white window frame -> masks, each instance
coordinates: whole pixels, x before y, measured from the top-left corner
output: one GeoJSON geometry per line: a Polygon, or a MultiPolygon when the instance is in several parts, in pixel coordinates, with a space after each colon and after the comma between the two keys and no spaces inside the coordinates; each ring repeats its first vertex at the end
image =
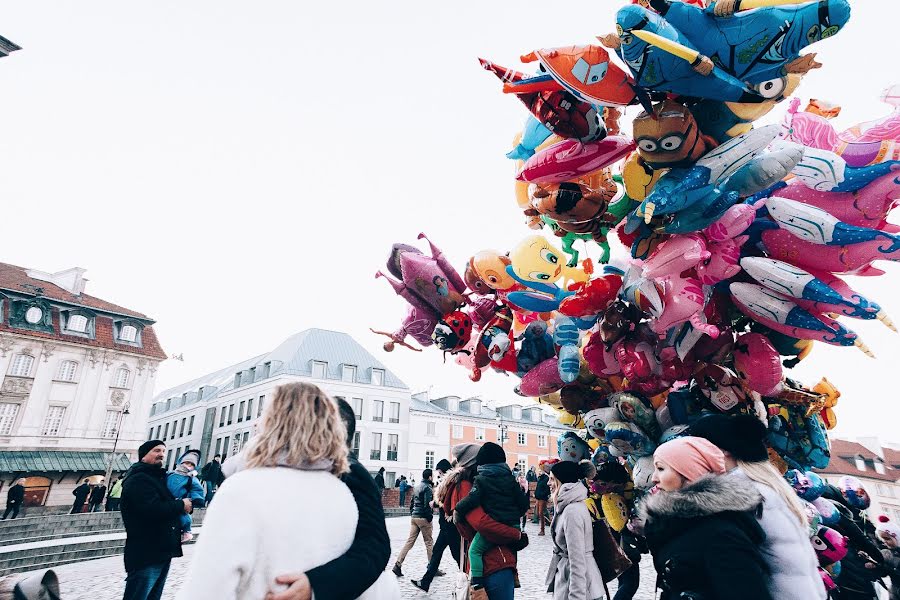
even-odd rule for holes
{"type": "Polygon", "coordinates": [[[390,402],[390,410],[389,423],[400,423],[400,402],[390,402]]]}
{"type": "Polygon", "coordinates": [[[59,437],[66,411],[66,406],[52,405],[49,406],[42,425],[41,432],[41,436],[52,437],[59,437]]]}
{"type": "Polygon", "coordinates": [[[386,460],[389,461],[396,462],[399,458],[399,434],[388,434],[388,439],[386,453],[386,460]]]}
{"type": "Polygon", "coordinates": [[[373,413],[372,420],[376,422],[384,422],[384,402],[380,400],[373,400],[373,413]]]}
{"type": "Polygon", "coordinates": [[[481,427],[476,427],[475,432],[475,441],[484,441],[486,438],[486,432],[485,428],[481,427]]]}
{"type": "Polygon", "coordinates": [[[115,410],[107,410],[100,437],[108,439],[114,438],[116,434],[116,430],[119,420],[120,412],[115,410]]]}
{"type": "Polygon", "coordinates": [[[8,436],[12,434],[21,405],[20,403],[8,402],[2,402],[0,405],[0,436],[8,436]]]}
{"type": "Polygon", "coordinates": [[[435,465],[435,451],[431,450],[427,450],[425,453],[425,464],[424,468],[429,469],[434,469],[435,465]]]}
{"type": "Polygon", "coordinates": [[[370,450],[370,460],[382,460],[381,455],[381,447],[383,440],[383,436],[381,432],[372,432],[372,447],[370,450]],[[377,451],[377,455],[375,454],[377,451]]]}
{"type": "Polygon", "coordinates": [[[137,343],[138,339],[139,329],[135,325],[128,323],[120,325],[118,336],[118,340],[132,344],[137,343]]]}
{"type": "Polygon", "coordinates": [[[341,378],[342,382],[351,383],[356,383],[357,369],[356,365],[351,365],[341,364],[341,378]]]}
{"type": "Polygon", "coordinates": [[[426,435],[432,437],[436,436],[436,422],[432,421],[428,421],[426,424],[426,435]]]}
{"type": "Polygon", "coordinates": [[[862,456],[856,456],[854,460],[855,466],[857,470],[862,471],[866,471],[866,467],[865,460],[862,456]]]}
{"type": "Polygon", "coordinates": [[[527,446],[527,434],[523,432],[517,432],[517,444],[521,446],[527,446]]]}
{"type": "Polygon", "coordinates": [[[547,448],[547,436],[543,434],[538,434],[537,437],[537,446],[540,448],[547,448]]]}
{"type": "Polygon", "coordinates": [[[78,369],[78,362],[71,360],[64,360],[59,363],[56,378],[57,381],[71,382],[75,383],[78,369]]]}
{"type": "Polygon", "coordinates": [[[464,435],[464,429],[463,425],[453,424],[452,439],[462,439],[464,435]]]}
{"type": "Polygon", "coordinates": [[[518,467],[520,474],[527,472],[527,456],[525,457],[519,456],[516,465],[518,467]]]}
{"type": "Polygon", "coordinates": [[[879,474],[885,474],[885,467],[883,462],[878,458],[876,458],[874,462],[874,467],[875,471],[879,474]]]}
{"type": "Polygon", "coordinates": [[[44,319],[44,310],[41,306],[32,305],[26,309],[25,313],[23,317],[26,323],[30,325],[37,325],[41,323],[44,319]],[[33,319],[28,317],[31,316],[37,315],[37,317],[33,319]]]}
{"type": "Polygon", "coordinates": [[[131,371],[126,367],[119,367],[116,372],[114,380],[112,387],[127,389],[128,387],[131,371]],[[123,375],[124,372],[124,381],[122,381],[123,375]]]}
{"type": "Polygon", "coordinates": [[[358,458],[360,452],[361,442],[361,431],[355,431],[354,434],[351,447],[351,452],[358,458]]]}
{"type": "Polygon", "coordinates": [[[311,377],[318,379],[326,379],[327,373],[327,362],[321,361],[312,361],[311,370],[311,377]]]}
{"type": "Polygon", "coordinates": [[[9,375],[19,377],[31,377],[31,372],[35,361],[34,357],[28,354],[16,354],[10,364],[9,375]]]}
{"type": "Polygon", "coordinates": [[[385,374],[383,369],[379,369],[373,368],[372,371],[372,385],[383,386],[384,384],[384,374],[385,374]]]}
{"type": "Polygon", "coordinates": [[[363,420],[363,398],[353,397],[351,402],[354,412],[355,416],[357,420],[363,420]]]}
{"type": "Polygon", "coordinates": [[[65,330],[69,332],[82,335],[86,335],[90,333],[90,318],[85,315],[77,313],[69,313],[66,319],[65,330]],[[80,329],[73,327],[73,321],[77,323],[83,323],[83,328],[80,329]]]}

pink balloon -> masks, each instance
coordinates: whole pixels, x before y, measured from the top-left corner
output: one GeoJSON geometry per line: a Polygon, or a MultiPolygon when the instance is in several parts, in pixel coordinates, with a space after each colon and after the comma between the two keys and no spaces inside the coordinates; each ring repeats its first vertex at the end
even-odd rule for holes
{"type": "Polygon", "coordinates": [[[561,389],[565,385],[559,376],[558,359],[554,357],[546,360],[538,364],[525,374],[518,388],[522,394],[529,397],[536,397],[552,393],[561,389]]]}
{"type": "Polygon", "coordinates": [[[742,270],[739,264],[742,245],[748,240],[749,236],[743,235],[735,238],[709,244],[707,247],[711,255],[708,260],[697,265],[695,271],[701,283],[705,285],[712,285],[735,276],[742,270]]]}
{"type": "Polygon", "coordinates": [[[762,237],[767,253],[771,258],[789,263],[807,270],[812,269],[824,270],[835,273],[845,273],[863,276],[874,276],[884,274],[882,270],[872,266],[872,261],[881,260],[900,261],[900,248],[891,252],[882,252],[878,249],[885,244],[883,240],[873,240],[845,246],[830,246],[814,244],[800,239],[785,230],[779,229],[763,231],[762,237]]]}
{"type": "Polygon", "coordinates": [[[753,206],[746,204],[739,204],[731,207],[715,222],[706,228],[703,232],[710,242],[722,241],[733,238],[744,232],[753,222],[756,214],[756,210],[753,206]]]}
{"type": "Polygon", "coordinates": [[[699,263],[710,258],[711,254],[707,249],[705,241],[700,235],[676,235],[660,244],[643,264],[643,277],[654,278],[677,275],[686,270],[694,267],[699,263]]]}
{"type": "Polygon", "coordinates": [[[630,381],[636,382],[649,379],[659,374],[660,367],[654,353],[654,347],[648,343],[643,341],[627,340],[616,348],[615,357],[621,367],[622,374],[630,381]]]}
{"type": "Polygon", "coordinates": [[[556,183],[570,180],[608,166],[618,161],[635,149],[635,141],[623,136],[609,136],[600,141],[585,143],[571,139],[561,141],[537,153],[527,161],[517,176],[517,180],[533,183],[556,183]]]}
{"type": "Polygon", "coordinates": [[[734,365],[738,375],[748,388],[765,396],[771,396],[777,394],[782,388],[783,373],[780,355],[764,335],[757,333],[748,333],[738,337],[734,346],[734,365]]]}
{"type": "Polygon", "coordinates": [[[717,326],[702,322],[699,313],[703,311],[705,300],[705,296],[699,279],[688,277],[673,276],[661,279],[664,310],[660,315],[651,321],[651,329],[658,334],[662,334],[677,324],[689,321],[698,330],[714,338],[718,336],[720,332],[717,326]]]}
{"type": "Polygon", "coordinates": [[[900,164],[893,167],[891,172],[880,177],[856,192],[822,192],[811,189],[798,180],[794,180],[785,188],[778,191],[777,196],[799,201],[825,210],[841,221],[849,224],[878,229],[883,225],[890,211],[900,203],[900,164]]]}
{"type": "Polygon", "coordinates": [[[608,350],[598,334],[593,335],[585,346],[582,353],[590,371],[595,375],[602,377],[619,374],[621,371],[621,367],[615,357],[615,348],[623,342],[620,341],[608,350]]]}

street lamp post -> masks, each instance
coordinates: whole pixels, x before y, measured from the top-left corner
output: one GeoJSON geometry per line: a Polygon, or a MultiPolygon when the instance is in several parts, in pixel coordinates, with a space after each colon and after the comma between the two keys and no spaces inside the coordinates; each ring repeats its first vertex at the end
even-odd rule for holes
{"type": "Polygon", "coordinates": [[[117,421],[115,441],[108,461],[107,469],[105,475],[104,484],[109,485],[112,470],[116,451],[122,424],[125,416],[129,414],[130,403],[126,401],[117,421]]]}
{"type": "Polygon", "coordinates": [[[503,422],[503,418],[502,414],[498,414],[496,418],[499,424],[498,427],[498,434],[500,439],[501,447],[505,450],[505,445],[506,433],[508,426],[503,422]]]}

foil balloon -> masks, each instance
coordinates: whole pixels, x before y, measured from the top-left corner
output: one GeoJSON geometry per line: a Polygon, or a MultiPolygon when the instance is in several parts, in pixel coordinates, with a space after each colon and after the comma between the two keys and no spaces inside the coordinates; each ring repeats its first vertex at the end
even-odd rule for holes
{"type": "Polygon", "coordinates": [[[782,388],[783,372],[780,355],[765,336],[758,333],[749,333],[739,336],[736,340],[734,346],[734,364],[737,374],[748,388],[765,396],[771,396],[777,394],[782,388]]]}
{"type": "Polygon", "coordinates": [[[526,162],[517,176],[518,181],[540,183],[560,183],[586,175],[613,164],[622,159],[635,148],[634,141],[622,136],[610,136],[599,141],[587,143],[582,143],[576,140],[564,140],[537,153],[526,162]]]}

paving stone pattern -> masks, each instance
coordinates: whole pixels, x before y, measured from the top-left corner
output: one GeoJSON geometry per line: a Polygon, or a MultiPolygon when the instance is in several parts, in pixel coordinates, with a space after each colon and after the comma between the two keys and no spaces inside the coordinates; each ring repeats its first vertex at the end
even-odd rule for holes
{"type": "MultiPolygon", "coordinates": [[[[54,568],[60,578],[62,597],[68,600],[114,600],[122,597],[125,576],[122,556],[117,556],[61,566],[54,568]]],[[[530,534],[530,545],[519,554],[519,568],[521,588],[516,590],[515,597],[520,600],[547,600],[551,596],[545,592],[544,580],[552,549],[549,536],[537,536],[536,525],[528,523],[526,531],[530,534]]],[[[442,568],[448,575],[435,579],[428,594],[423,593],[409,583],[410,578],[418,578],[424,573],[427,563],[424,545],[420,538],[403,565],[404,577],[400,579],[403,599],[449,598],[456,568],[451,554],[448,550],[443,557],[442,568]]],[[[185,558],[173,560],[165,591],[162,600],[172,600],[185,577],[194,546],[185,546],[185,558]]],[[[406,539],[409,531],[409,517],[387,519],[387,523],[393,550],[389,568],[406,539]]],[[[653,600],[654,573],[648,556],[641,561],[642,575],[641,587],[634,600],[653,600]]],[[[615,595],[615,581],[610,586],[611,593],[615,595]]]]}

